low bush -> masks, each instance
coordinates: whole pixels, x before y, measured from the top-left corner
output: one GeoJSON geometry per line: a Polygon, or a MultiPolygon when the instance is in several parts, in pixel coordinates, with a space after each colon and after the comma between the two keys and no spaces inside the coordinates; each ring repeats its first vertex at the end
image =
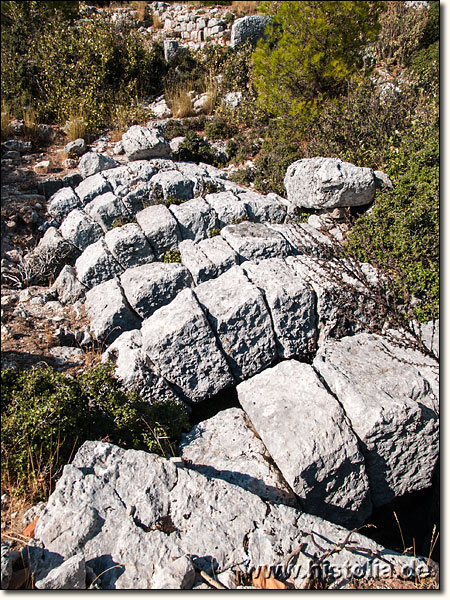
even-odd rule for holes
{"type": "Polygon", "coordinates": [[[212,140],[222,140],[230,138],[237,133],[238,129],[235,125],[231,123],[223,116],[218,115],[214,117],[210,120],[206,122],[204,130],[207,137],[212,140]]]}
{"type": "Polygon", "coordinates": [[[185,136],[189,131],[193,132],[204,131],[206,124],[206,116],[200,116],[182,120],[174,119],[169,120],[165,125],[164,132],[166,138],[170,140],[177,137],[185,136]]]}
{"type": "Polygon", "coordinates": [[[173,153],[175,160],[194,162],[203,162],[218,167],[223,166],[223,162],[221,161],[217,152],[207,141],[206,139],[191,131],[186,132],[185,140],[180,145],[177,151],[173,153]]]}
{"type": "Polygon", "coordinates": [[[151,451],[162,455],[173,454],[173,443],[187,425],[187,415],[175,400],[153,405],[143,402],[136,393],[123,390],[119,382],[113,375],[113,365],[103,364],[74,377],[55,371],[48,367],[19,372],[11,369],[2,370],[1,426],[2,442],[1,457],[2,473],[18,491],[34,489],[41,479],[40,489],[43,495],[50,491],[51,484],[85,440],[109,441],[122,447],[151,451]]]}
{"type": "Polygon", "coordinates": [[[172,250],[167,250],[164,254],[162,260],[162,262],[167,263],[181,263],[181,255],[179,250],[177,249],[170,249],[172,250]]]}

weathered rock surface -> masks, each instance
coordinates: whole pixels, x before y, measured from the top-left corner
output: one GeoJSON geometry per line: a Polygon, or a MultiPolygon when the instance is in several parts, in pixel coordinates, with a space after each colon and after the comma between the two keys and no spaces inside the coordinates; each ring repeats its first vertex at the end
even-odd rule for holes
{"type": "Polygon", "coordinates": [[[217,271],[217,275],[221,275],[233,266],[238,264],[238,256],[227,242],[220,236],[216,236],[204,240],[198,243],[198,246],[205,255],[214,265],[217,271]]]}
{"type": "Polygon", "coordinates": [[[164,379],[156,374],[151,368],[142,347],[142,336],[140,330],[135,329],[123,333],[114,341],[102,355],[102,362],[109,361],[115,363],[115,374],[120,380],[126,389],[138,392],[140,396],[150,403],[161,402],[170,398],[176,398],[176,395],[164,379]]]}
{"type": "Polygon", "coordinates": [[[178,223],[181,234],[183,240],[190,239],[188,240],[200,241],[206,238],[211,230],[216,227],[216,215],[209,204],[201,198],[195,198],[179,205],[174,205],[170,206],[170,210],[176,219],[178,223]]]}
{"type": "Polygon", "coordinates": [[[140,227],[135,223],[129,223],[120,227],[116,227],[107,232],[104,239],[107,247],[113,256],[123,269],[126,269],[151,262],[155,259],[154,254],[140,227]]]}
{"type": "Polygon", "coordinates": [[[179,248],[182,264],[188,269],[195,284],[197,285],[202,282],[206,281],[217,276],[217,270],[215,266],[207,257],[201,249],[199,244],[195,244],[192,240],[186,240],[180,243],[179,248]]]}
{"type": "Polygon", "coordinates": [[[64,151],[70,156],[74,156],[81,157],[86,151],[86,144],[84,138],[79,138],[70,142],[65,146],[64,151]]]}
{"type": "Polygon", "coordinates": [[[281,234],[274,230],[263,224],[246,221],[235,225],[230,225],[226,227],[221,231],[221,235],[237,254],[241,263],[247,260],[253,260],[273,258],[282,258],[290,255],[290,249],[286,240],[281,234]]]}
{"type": "Polygon", "coordinates": [[[111,192],[97,196],[94,200],[85,205],[84,211],[96,222],[97,222],[105,233],[110,230],[121,217],[129,215],[122,201],[111,192]]]}
{"type": "Polygon", "coordinates": [[[274,223],[284,223],[290,207],[290,203],[286,200],[275,194],[262,195],[252,191],[237,192],[238,197],[245,205],[247,213],[251,221],[258,223],[263,223],[267,222],[274,223]]]}
{"type": "Polygon", "coordinates": [[[122,141],[125,152],[130,161],[170,156],[170,147],[165,138],[157,128],[142,127],[137,125],[130,128],[122,137],[122,141]]]}
{"type": "Polygon", "coordinates": [[[245,203],[230,191],[206,194],[205,199],[214,210],[217,215],[219,227],[224,227],[231,224],[248,218],[248,215],[245,203]]]}
{"type": "Polygon", "coordinates": [[[86,566],[83,554],[78,554],[65,561],[60,565],[52,570],[43,578],[35,581],[36,588],[42,590],[82,590],[86,589],[86,566]]]}
{"type": "Polygon", "coordinates": [[[221,412],[215,416],[198,424],[188,434],[183,434],[180,446],[181,455],[187,466],[211,478],[218,478],[238,486],[275,503],[298,507],[298,501],[283,478],[279,470],[273,463],[261,439],[256,436],[250,422],[244,412],[237,408],[231,408],[221,412]]]}
{"type": "Polygon", "coordinates": [[[117,162],[113,158],[108,155],[95,152],[89,152],[83,155],[78,165],[78,168],[83,178],[84,179],[97,173],[103,171],[114,168],[119,166],[117,162]]]}
{"type": "Polygon", "coordinates": [[[156,565],[155,574],[153,580],[153,589],[192,589],[196,578],[196,571],[191,559],[186,556],[178,557],[168,566],[160,568],[156,565]]]}
{"type": "Polygon", "coordinates": [[[136,218],[137,222],[143,231],[157,257],[158,257],[166,251],[177,246],[182,239],[177,222],[173,215],[167,207],[163,205],[155,205],[147,208],[137,213],[136,218]]]}
{"type": "Polygon", "coordinates": [[[83,211],[78,209],[73,209],[62,223],[59,230],[63,238],[64,238],[81,251],[83,251],[90,245],[96,242],[102,237],[103,233],[101,227],[83,211]]]}
{"type": "Polygon", "coordinates": [[[74,209],[81,207],[81,202],[71,187],[64,187],[57,191],[50,199],[47,208],[48,213],[59,223],[74,209]]]}
{"type": "Polygon", "coordinates": [[[359,334],[339,341],[329,340],[319,351],[314,361],[314,365],[331,390],[338,398],[360,441],[370,482],[372,499],[375,505],[382,505],[401,495],[430,486],[439,451],[438,401],[436,383],[438,379],[438,366],[433,360],[411,350],[404,350],[389,343],[388,339],[368,334],[359,334]]]}
{"type": "Polygon", "coordinates": [[[192,285],[192,281],[188,270],[180,264],[155,262],[127,269],[121,277],[121,282],[126,298],[135,311],[144,319],[149,317],[159,308],[171,302],[181,290],[192,285]]]}
{"type": "Polygon", "coordinates": [[[288,167],[284,182],[286,188],[288,200],[301,207],[317,209],[350,206],[360,206],[369,204],[374,200],[376,188],[374,173],[372,169],[356,166],[338,159],[317,157],[309,159],[303,159],[295,162],[288,167]]]}
{"type": "Polygon", "coordinates": [[[310,365],[291,360],[283,362],[238,385],[237,389],[239,401],[265,445],[271,456],[287,481],[299,497],[305,510],[343,525],[353,527],[361,525],[371,512],[369,488],[363,457],[358,448],[358,441],[341,406],[325,388],[310,365]]]}
{"type": "Polygon", "coordinates": [[[231,40],[230,44],[233,49],[247,41],[249,41],[252,45],[256,45],[257,41],[262,37],[263,37],[266,25],[270,22],[270,17],[259,15],[254,15],[250,16],[247,16],[237,19],[233,24],[231,32],[231,40]]]}
{"type": "Polygon", "coordinates": [[[250,377],[270,364],[276,358],[276,346],[270,316],[267,310],[263,296],[256,286],[251,284],[240,267],[236,266],[231,268],[218,278],[201,284],[195,289],[195,293],[200,303],[206,312],[209,321],[218,339],[219,343],[234,376],[238,381],[250,377]]]}
{"type": "Polygon", "coordinates": [[[153,176],[151,180],[151,184],[156,195],[167,200],[173,200],[175,199],[185,201],[193,198],[194,190],[194,181],[183,175],[177,170],[173,170],[171,171],[162,171],[153,176]]]}
{"type": "Polygon", "coordinates": [[[14,562],[19,558],[19,553],[16,551],[11,551],[9,543],[2,541],[1,544],[1,589],[5,590],[8,589],[9,584],[12,575],[14,562]]]}
{"type": "Polygon", "coordinates": [[[72,304],[84,297],[87,288],[77,279],[75,269],[69,265],[65,265],[54,283],[52,287],[57,292],[59,301],[63,304],[72,304]]]}
{"type": "Polygon", "coordinates": [[[315,350],[317,338],[316,315],[316,297],[312,287],[296,274],[294,270],[288,266],[284,260],[273,258],[258,263],[252,262],[243,263],[243,269],[250,281],[260,289],[264,296],[271,315],[277,344],[278,356],[285,359],[310,354],[315,350]]]}
{"type": "Polygon", "coordinates": [[[122,273],[124,271],[119,264],[114,258],[106,246],[103,238],[87,247],[75,263],[76,274],[79,281],[89,289],[122,273]]]}
{"type": "MultiPolygon", "coordinates": [[[[67,560],[81,551],[102,589],[156,589],[162,569],[169,569],[175,559],[191,555],[194,566],[212,574],[230,569],[234,565],[281,565],[292,552],[301,548],[297,559],[303,566],[317,550],[316,541],[327,552],[348,537],[348,531],[314,516],[303,514],[291,507],[266,503],[255,495],[225,481],[207,478],[195,471],[176,467],[172,462],[152,454],[119,448],[103,442],[85,442],[76,455],[72,464],[66,467],[36,527],[36,543],[44,543],[45,553],[67,560]]],[[[402,565],[424,565],[424,559],[412,559],[384,549],[360,534],[353,533],[346,549],[333,553],[332,564],[341,568],[345,564],[358,565],[364,573],[379,561],[376,557],[378,553],[391,565],[393,574],[398,572],[402,565]]],[[[334,578],[333,587],[345,585],[346,578],[341,575],[334,578]]]]}
{"type": "Polygon", "coordinates": [[[341,338],[345,336],[360,332],[371,325],[377,312],[376,297],[371,296],[369,287],[371,279],[376,278],[376,272],[368,264],[360,263],[357,267],[357,271],[361,269],[361,274],[366,273],[367,287],[360,281],[348,273],[355,269],[351,264],[340,261],[330,261],[326,263],[321,259],[305,256],[298,256],[294,257],[287,257],[286,261],[303,280],[311,285],[317,295],[317,310],[318,342],[319,347],[327,338],[341,338]]]}
{"type": "Polygon", "coordinates": [[[106,342],[110,344],[124,331],[136,329],[140,326],[140,320],[137,315],[133,312],[125,298],[117,280],[111,279],[94,287],[87,292],[85,305],[90,322],[90,328],[93,334],[98,340],[106,342]]]}
{"type": "Polygon", "coordinates": [[[187,398],[192,401],[197,402],[205,399],[232,385],[234,381],[226,362],[219,349],[215,337],[201,308],[191,290],[187,289],[179,293],[170,304],[158,310],[142,324],[143,349],[150,360],[161,375],[187,398]]]}
{"type": "Polygon", "coordinates": [[[83,206],[92,200],[97,196],[112,191],[111,185],[101,172],[91,176],[90,176],[85,179],[75,188],[75,192],[80,199],[81,203],[83,206]]]}

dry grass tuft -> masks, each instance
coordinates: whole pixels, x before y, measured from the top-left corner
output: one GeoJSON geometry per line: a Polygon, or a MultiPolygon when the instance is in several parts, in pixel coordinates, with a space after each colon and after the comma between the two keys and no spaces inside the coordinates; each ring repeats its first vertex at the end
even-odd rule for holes
{"type": "Polygon", "coordinates": [[[204,106],[203,110],[204,114],[208,115],[212,114],[216,105],[218,96],[218,85],[216,79],[211,72],[205,79],[205,91],[207,95],[207,101],[204,106]]]}
{"type": "Polygon", "coordinates": [[[153,27],[156,29],[161,29],[164,27],[164,23],[163,22],[157,13],[153,13],[152,16],[153,27]]]}
{"type": "Polygon", "coordinates": [[[182,118],[192,116],[194,115],[193,101],[191,95],[191,91],[194,86],[190,81],[165,89],[165,99],[175,118],[182,118]]]}
{"type": "Polygon", "coordinates": [[[81,111],[71,115],[64,128],[64,130],[70,141],[73,141],[80,138],[84,138],[87,132],[87,120],[83,112],[81,111]]]}
{"type": "Polygon", "coordinates": [[[246,1],[233,1],[230,9],[239,14],[246,15],[251,15],[257,13],[260,2],[256,1],[250,1],[244,0],[246,1]]]}
{"type": "Polygon", "coordinates": [[[39,140],[39,124],[36,112],[33,107],[24,107],[23,110],[24,134],[24,138],[29,141],[36,142],[36,144],[39,140]]]}
{"type": "Polygon", "coordinates": [[[6,101],[2,99],[1,106],[1,139],[2,141],[6,139],[11,136],[11,129],[10,124],[12,120],[12,113],[9,106],[6,101]]]}
{"type": "Polygon", "coordinates": [[[148,2],[138,0],[131,3],[134,10],[136,10],[138,20],[140,21],[144,21],[147,19],[148,9],[148,2]]]}

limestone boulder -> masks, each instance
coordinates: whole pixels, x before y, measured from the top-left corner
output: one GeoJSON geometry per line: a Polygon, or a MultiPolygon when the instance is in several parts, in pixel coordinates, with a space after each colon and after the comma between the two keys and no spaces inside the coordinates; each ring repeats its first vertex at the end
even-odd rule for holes
{"type": "Polygon", "coordinates": [[[436,361],[415,351],[401,348],[391,343],[388,338],[364,333],[339,340],[329,340],[319,351],[313,364],[343,407],[360,442],[366,461],[373,502],[378,506],[389,502],[398,496],[430,486],[439,451],[438,386],[439,369],[436,361]]]}
{"type": "Polygon", "coordinates": [[[150,317],[157,309],[170,303],[182,289],[192,286],[192,280],[188,270],[180,264],[156,262],[129,268],[120,276],[121,284],[128,302],[142,319],[150,317]]]}
{"type": "Polygon", "coordinates": [[[191,240],[186,240],[180,243],[179,248],[182,263],[188,270],[193,280],[194,284],[198,285],[200,283],[208,280],[217,276],[217,270],[214,264],[207,257],[205,253],[201,250],[200,245],[195,243],[191,240]]]}
{"type": "Polygon", "coordinates": [[[210,231],[216,227],[217,219],[216,214],[207,202],[201,198],[195,198],[179,205],[171,205],[170,209],[178,223],[183,240],[188,240],[199,241],[205,239],[208,235],[210,231]]]}
{"type": "Polygon", "coordinates": [[[243,263],[243,269],[250,281],[260,289],[264,296],[271,315],[277,344],[278,357],[286,359],[298,356],[306,356],[315,351],[317,338],[316,313],[316,298],[313,288],[300,277],[281,259],[268,259],[258,263],[252,262],[243,263]]]}
{"type": "Polygon", "coordinates": [[[75,188],[75,192],[80,199],[82,207],[99,195],[112,191],[112,187],[108,181],[101,172],[91,176],[90,176],[85,179],[75,188]]]}
{"type": "Polygon", "coordinates": [[[117,162],[113,158],[106,154],[94,152],[88,152],[83,155],[78,165],[80,173],[84,179],[97,173],[103,171],[114,168],[119,166],[117,162]]]}
{"type": "Polygon", "coordinates": [[[288,256],[291,252],[290,246],[285,238],[278,232],[263,224],[245,221],[235,225],[230,225],[222,229],[221,234],[224,240],[228,243],[238,256],[240,264],[248,260],[259,260],[271,258],[282,258],[288,256]]]}
{"type": "Polygon", "coordinates": [[[192,199],[194,192],[194,182],[190,179],[183,175],[177,170],[171,171],[162,171],[153,176],[151,180],[151,184],[154,192],[157,196],[169,201],[177,200],[184,201],[192,199]]]}
{"type": "Polygon", "coordinates": [[[240,403],[282,474],[300,499],[303,508],[308,512],[342,525],[353,527],[360,526],[370,514],[372,506],[369,491],[369,482],[366,474],[363,456],[359,450],[357,438],[340,404],[326,389],[310,365],[291,360],[279,364],[239,384],[237,390],[240,403]]]}
{"type": "Polygon", "coordinates": [[[207,194],[205,197],[206,202],[211,206],[217,215],[218,225],[220,227],[224,227],[227,225],[241,221],[248,218],[247,208],[244,201],[240,200],[235,194],[230,191],[222,192],[207,194]]]}
{"type": "Polygon", "coordinates": [[[52,287],[57,293],[59,301],[62,305],[73,304],[78,300],[83,299],[87,288],[76,278],[75,269],[69,265],[65,265],[55,281],[52,287]]]}
{"type": "Polygon", "coordinates": [[[79,209],[74,209],[67,216],[62,223],[59,230],[63,238],[72,244],[81,251],[85,250],[90,245],[99,240],[103,234],[101,227],[90,217],[83,211],[79,209]]]}
{"type": "Polygon", "coordinates": [[[151,247],[157,257],[161,256],[164,252],[177,246],[182,239],[178,224],[173,215],[167,207],[163,205],[150,206],[137,213],[136,220],[150,244],[151,247]]]}
{"type": "Polygon", "coordinates": [[[85,305],[90,324],[90,329],[96,339],[105,343],[111,344],[119,337],[122,332],[137,329],[140,325],[140,320],[129,305],[124,296],[121,287],[116,279],[110,279],[110,280],[95,286],[86,293],[86,300],[85,305]]]}
{"type": "Polygon", "coordinates": [[[85,286],[90,289],[99,284],[121,274],[123,270],[119,264],[114,258],[107,248],[102,238],[93,244],[89,245],[75,262],[75,269],[78,280],[85,286]]]}
{"type": "Polygon", "coordinates": [[[182,435],[180,446],[181,455],[186,465],[210,478],[218,478],[238,486],[275,503],[298,507],[298,501],[269,455],[261,439],[256,435],[248,418],[242,409],[230,408],[219,413],[213,417],[199,423],[188,433],[182,435]]]}
{"type": "Polygon", "coordinates": [[[105,233],[115,226],[119,219],[126,217],[128,218],[128,212],[120,198],[116,197],[112,192],[108,192],[105,194],[100,195],[84,206],[84,211],[96,222],[97,222],[105,233]]]}
{"type": "Polygon", "coordinates": [[[49,200],[47,208],[47,212],[59,223],[74,209],[81,207],[81,203],[77,195],[71,187],[64,187],[57,191],[49,200]]]}
{"type": "Polygon", "coordinates": [[[297,206],[315,209],[329,209],[347,206],[361,206],[369,204],[374,200],[376,188],[376,182],[373,170],[369,168],[359,167],[335,158],[316,157],[309,159],[303,159],[295,162],[288,167],[284,181],[288,200],[297,206]]]}
{"type": "MultiPolygon", "coordinates": [[[[211,575],[232,569],[246,569],[245,565],[281,565],[295,552],[297,566],[302,570],[298,577],[305,577],[311,556],[318,552],[317,543],[326,552],[333,550],[333,566],[341,572],[331,580],[331,586],[340,588],[348,582],[343,565],[357,565],[360,573],[368,573],[381,563],[376,557],[381,553],[395,577],[404,565],[426,570],[426,561],[419,557],[415,559],[385,549],[366,537],[290,507],[268,503],[251,493],[227,482],[206,477],[192,470],[177,467],[169,460],[149,453],[122,449],[107,443],[88,441],[79,449],[71,465],[67,465],[36,526],[36,543],[45,546],[41,552],[67,560],[81,551],[100,589],[156,589],[160,584],[161,570],[170,570],[178,558],[190,556],[195,569],[202,569],[211,575]],[[350,542],[343,551],[335,549],[350,535],[350,542]]],[[[30,553],[39,549],[29,545],[30,553]]]]}
{"type": "Polygon", "coordinates": [[[252,284],[245,275],[241,267],[235,266],[216,279],[205,282],[195,288],[195,293],[201,305],[206,312],[210,324],[216,336],[233,374],[237,381],[250,377],[269,365],[276,358],[276,344],[270,316],[263,296],[257,287],[252,284]]]}
{"type": "Polygon", "coordinates": [[[157,128],[152,128],[135,125],[130,128],[122,137],[122,141],[125,152],[130,161],[170,156],[170,147],[165,138],[157,128]]]}
{"type": "Polygon", "coordinates": [[[124,270],[136,266],[149,263],[155,260],[154,254],[140,227],[135,223],[128,223],[120,227],[115,227],[106,233],[104,239],[106,246],[116,260],[124,270]]]}
{"type": "Polygon", "coordinates": [[[154,312],[152,316],[144,321],[142,327],[143,350],[159,374],[163,377],[188,400],[198,402],[213,396],[223,389],[233,385],[234,381],[224,357],[220,351],[213,333],[199,304],[191,290],[187,289],[178,294],[170,304],[154,312]]]}
{"type": "Polygon", "coordinates": [[[257,41],[264,36],[265,28],[270,21],[270,17],[261,15],[254,15],[250,16],[246,16],[235,20],[232,27],[231,34],[231,40],[230,44],[233,49],[237,47],[245,42],[249,41],[252,45],[256,45],[257,41]]]}

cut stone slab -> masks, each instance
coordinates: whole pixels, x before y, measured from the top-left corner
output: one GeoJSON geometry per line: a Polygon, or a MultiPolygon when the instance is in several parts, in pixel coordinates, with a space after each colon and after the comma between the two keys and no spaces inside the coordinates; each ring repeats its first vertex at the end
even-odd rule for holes
{"type": "Polygon", "coordinates": [[[182,239],[177,222],[173,215],[167,207],[163,205],[155,205],[144,209],[136,214],[136,218],[137,222],[143,231],[157,257],[161,255],[166,251],[176,247],[182,239]]]}
{"type": "Polygon", "coordinates": [[[186,240],[180,243],[179,248],[182,264],[188,269],[195,284],[197,285],[202,282],[209,280],[217,276],[217,270],[214,264],[209,260],[201,249],[199,244],[195,244],[192,240],[186,240]]]}
{"type": "Polygon", "coordinates": [[[376,189],[376,180],[372,168],[359,167],[335,158],[316,157],[309,159],[303,159],[295,162],[288,167],[284,181],[288,200],[300,207],[316,209],[331,208],[347,206],[361,206],[369,204],[374,200],[376,189]]]}
{"type": "Polygon", "coordinates": [[[50,199],[47,207],[47,211],[59,224],[73,209],[81,207],[81,203],[77,195],[71,187],[64,187],[57,191],[50,199]]]}
{"type": "Polygon", "coordinates": [[[85,304],[90,323],[90,329],[95,338],[100,341],[110,344],[119,337],[122,332],[132,330],[140,327],[140,320],[128,304],[124,296],[120,286],[116,279],[112,279],[96,286],[87,292],[85,304]]]}
{"type": "Polygon", "coordinates": [[[315,351],[317,339],[316,312],[316,298],[313,288],[300,277],[281,259],[269,259],[258,263],[250,262],[244,263],[243,269],[250,281],[258,287],[263,293],[271,315],[277,344],[278,356],[285,359],[309,355],[315,351]]]}
{"type": "Polygon", "coordinates": [[[415,351],[402,349],[390,343],[388,339],[368,334],[360,334],[337,341],[329,340],[319,351],[314,361],[314,365],[344,408],[355,432],[359,437],[365,458],[374,504],[378,506],[390,502],[395,497],[431,486],[432,476],[439,455],[439,435],[437,386],[433,380],[439,377],[438,365],[435,361],[415,351]]]}
{"type": "Polygon", "coordinates": [[[108,155],[95,152],[88,152],[83,155],[78,165],[80,173],[84,179],[99,172],[114,168],[119,166],[117,162],[113,158],[108,155]]]}
{"type": "Polygon", "coordinates": [[[158,310],[148,319],[143,322],[142,331],[143,349],[159,374],[191,401],[199,402],[213,396],[222,390],[233,385],[234,381],[226,362],[218,347],[215,337],[199,304],[191,290],[187,289],[179,293],[170,304],[158,310]]]}
{"type": "Polygon", "coordinates": [[[102,356],[102,362],[109,361],[115,363],[115,374],[120,380],[125,388],[134,391],[138,392],[141,397],[151,404],[177,398],[176,393],[172,390],[164,379],[156,374],[151,368],[142,347],[142,336],[140,330],[135,329],[131,331],[126,331],[119,336],[107,349],[102,356]]]}
{"type": "MultiPolygon", "coordinates": [[[[68,559],[81,550],[101,589],[155,589],[155,578],[161,569],[169,568],[176,558],[191,555],[195,567],[212,574],[230,569],[234,565],[282,565],[292,553],[300,548],[297,560],[307,567],[319,544],[326,552],[337,548],[349,535],[349,531],[321,519],[286,506],[271,504],[236,486],[217,479],[210,479],[194,471],[177,467],[170,460],[148,453],[122,449],[107,443],[87,441],[78,451],[71,465],[67,465],[36,527],[36,542],[43,544],[47,553],[68,559]]],[[[426,568],[426,561],[420,557],[415,559],[387,550],[358,533],[352,533],[345,550],[334,551],[333,566],[342,569],[345,564],[357,567],[362,573],[371,572],[382,563],[375,557],[381,553],[391,566],[393,573],[400,572],[403,565],[426,568]],[[358,547],[367,549],[364,553],[358,547]]],[[[341,587],[349,579],[342,575],[333,580],[333,587],[341,587]]]]}
{"type": "Polygon", "coordinates": [[[82,254],[75,263],[76,274],[79,281],[89,289],[122,273],[123,271],[119,264],[114,258],[107,248],[102,238],[86,248],[82,254]]]}
{"type": "Polygon", "coordinates": [[[171,211],[178,223],[181,234],[183,240],[188,240],[199,241],[205,239],[208,235],[210,231],[216,227],[217,219],[216,215],[209,204],[201,198],[196,198],[178,205],[169,206],[171,211]]]}
{"type": "Polygon", "coordinates": [[[97,241],[103,236],[103,232],[100,226],[82,210],[78,209],[73,209],[62,223],[59,230],[63,238],[68,241],[81,251],[83,251],[90,245],[97,241]]]}
{"type": "Polygon", "coordinates": [[[205,200],[213,209],[217,215],[218,223],[218,227],[224,227],[231,224],[248,218],[248,215],[245,203],[230,191],[206,194],[205,200]]]}
{"type": "Polygon", "coordinates": [[[181,455],[186,465],[208,477],[221,479],[251,492],[266,500],[299,508],[296,497],[273,462],[260,438],[256,435],[249,420],[243,410],[236,408],[230,408],[219,413],[213,417],[196,425],[189,433],[182,435],[180,446],[181,455]]]}
{"type": "Polygon", "coordinates": [[[235,266],[216,279],[205,282],[195,288],[195,293],[201,305],[206,312],[209,322],[217,337],[222,351],[226,357],[231,370],[237,381],[250,377],[266,367],[276,358],[276,348],[275,339],[270,317],[266,307],[264,299],[257,287],[251,284],[240,267],[235,266]]]}
{"type": "Polygon", "coordinates": [[[245,16],[234,21],[231,31],[231,39],[230,46],[234,48],[248,41],[254,46],[260,38],[264,37],[265,28],[271,20],[270,16],[260,15],[252,15],[250,16],[245,16]]]}
{"type": "Polygon", "coordinates": [[[200,241],[198,245],[201,250],[217,269],[217,276],[222,274],[232,267],[238,264],[238,256],[227,242],[220,236],[215,236],[201,241],[200,241]]]}
{"type": "Polygon", "coordinates": [[[194,182],[190,179],[183,175],[177,170],[171,171],[162,171],[153,176],[151,180],[151,184],[156,194],[161,196],[166,200],[176,199],[184,201],[192,199],[194,194],[194,182]]]}
{"type": "MultiPolygon", "coordinates": [[[[341,338],[351,334],[358,333],[371,326],[377,310],[376,301],[368,294],[368,290],[355,278],[350,276],[344,267],[344,263],[330,260],[326,263],[319,259],[303,256],[289,257],[285,260],[307,284],[311,285],[317,295],[317,306],[318,346],[322,345],[329,338],[341,338]]],[[[376,277],[376,272],[369,264],[360,263],[361,272],[366,272],[368,279],[376,277]]],[[[351,263],[346,264],[351,271],[351,263]]]]}
{"type": "Polygon", "coordinates": [[[288,256],[291,251],[288,243],[284,237],[278,232],[270,228],[263,224],[248,222],[243,222],[236,225],[230,225],[222,229],[221,235],[236,253],[238,255],[240,264],[248,260],[253,260],[273,258],[282,258],[288,256]]]}
{"type": "Polygon", "coordinates": [[[326,258],[332,252],[333,244],[329,237],[319,231],[307,223],[300,223],[296,224],[268,224],[269,228],[281,233],[288,242],[292,250],[291,254],[296,255],[303,255],[321,258],[326,258]]]}
{"type": "Polygon", "coordinates": [[[138,161],[133,161],[123,166],[108,170],[103,173],[105,180],[109,182],[113,191],[117,196],[122,197],[127,194],[138,185],[144,183],[148,183],[157,170],[156,166],[145,160],[140,160],[138,161]]]}
{"type": "Polygon", "coordinates": [[[192,280],[188,270],[182,265],[175,263],[166,263],[154,262],[154,263],[142,265],[127,269],[120,278],[126,298],[135,311],[144,319],[150,317],[157,309],[170,303],[182,289],[192,286],[192,280]]]}
{"type": "Polygon", "coordinates": [[[99,195],[112,191],[111,185],[100,172],[96,174],[88,177],[75,188],[75,192],[80,199],[82,207],[99,195]]]}
{"type": "Polygon", "coordinates": [[[129,191],[126,195],[122,197],[122,201],[130,215],[134,216],[139,212],[151,205],[155,203],[153,195],[154,191],[152,184],[149,182],[138,183],[131,191],[129,191]]]}
{"type": "Polygon", "coordinates": [[[116,260],[124,270],[136,266],[149,263],[155,260],[154,254],[140,227],[135,223],[129,223],[119,227],[115,227],[106,233],[104,240],[107,247],[116,260]]]}
{"type": "Polygon", "coordinates": [[[243,192],[236,192],[239,199],[244,202],[246,209],[251,221],[259,223],[263,223],[267,222],[274,223],[282,223],[285,221],[290,203],[279,196],[275,194],[270,194],[265,196],[252,191],[247,191],[243,192]]]}
{"type": "Polygon", "coordinates": [[[122,141],[125,152],[130,161],[170,156],[171,152],[170,147],[165,138],[157,128],[152,128],[135,125],[130,128],[122,137],[122,141]]]}
{"type": "Polygon", "coordinates": [[[46,577],[35,581],[35,587],[40,590],[86,590],[86,566],[83,554],[78,554],[65,561],[60,565],[50,571],[46,577]]]}
{"type": "Polygon", "coordinates": [[[95,221],[97,222],[105,233],[112,228],[119,218],[129,215],[122,201],[111,192],[108,192],[97,197],[86,205],[84,209],[87,214],[95,221]]]}
{"type": "Polygon", "coordinates": [[[66,264],[55,281],[52,287],[57,293],[58,295],[59,302],[64,305],[69,304],[73,304],[78,300],[83,299],[87,288],[76,278],[75,268],[66,264]]]}
{"type": "Polygon", "coordinates": [[[327,391],[310,365],[291,360],[279,364],[238,385],[237,390],[239,401],[279,469],[298,497],[306,511],[345,526],[359,527],[370,514],[372,507],[370,499],[368,479],[365,470],[364,459],[358,447],[358,441],[345,414],[337,400],[327,391]]]}

